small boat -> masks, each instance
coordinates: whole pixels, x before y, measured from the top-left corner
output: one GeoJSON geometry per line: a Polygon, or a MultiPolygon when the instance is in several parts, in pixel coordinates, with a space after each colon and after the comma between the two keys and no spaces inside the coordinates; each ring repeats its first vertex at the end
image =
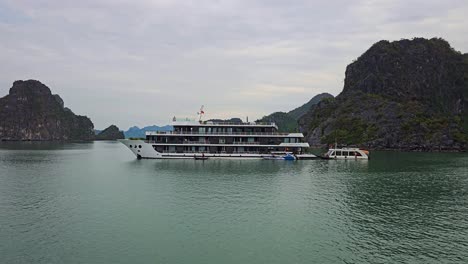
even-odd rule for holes
{"type": "Polygon", "coordinates": [[[321,157],[324,159],[352,159],[369,159],[369,152],[370,151],[357,148],[330,148],[327,153],[326,153],[321,157]]]}
{"type": "Polygon", "coordinates": [[[284,160],[295,160],[297,159],[295,155],[289,153],[284,156],[283,157],[284,160]]]}
{"type": "Polygon", "coordinates": [[[284,155],[275,155],[263,157],[263,159],[268,160],[297,160],[296,156],[290,153],[288,153],[284,155]]]}

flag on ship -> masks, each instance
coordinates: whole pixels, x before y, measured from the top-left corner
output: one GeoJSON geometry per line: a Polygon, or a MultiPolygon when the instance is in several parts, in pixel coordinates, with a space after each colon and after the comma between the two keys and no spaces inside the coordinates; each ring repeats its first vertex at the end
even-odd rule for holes
{"type": "Polygon", "coordinates": [[[204,106],[202,105],[199,112],[197,112],[197,115],[200,115],[205,114],[204,109],[203,111],[204,106]]]}

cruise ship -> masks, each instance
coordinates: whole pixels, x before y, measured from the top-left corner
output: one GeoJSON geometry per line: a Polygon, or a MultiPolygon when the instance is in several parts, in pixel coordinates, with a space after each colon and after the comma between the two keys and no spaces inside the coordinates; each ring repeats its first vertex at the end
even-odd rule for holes
{"type": "Polygon", "coordinates": [[[315,155],[306,154],[305,150],[309,147],[309,143],[303,142],[303,133],[280,133],[276,124],[271,122],[266,123],[262,122],[203,121],[194,119],[174,117],[171,124],[173,127],[173,131],[148,131],[144,140],[125,139],[120,141],[132,151],[138,159],[191,159],[226,158],[289,159],[306,159],[315,158],[315,155]]]}

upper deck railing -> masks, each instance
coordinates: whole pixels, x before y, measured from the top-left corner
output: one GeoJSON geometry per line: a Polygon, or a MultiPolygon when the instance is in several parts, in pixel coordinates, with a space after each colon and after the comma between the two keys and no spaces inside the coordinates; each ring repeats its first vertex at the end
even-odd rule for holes
{"type": "Polygon", "coordinates": [[[258,142],[238,142],[238,141],[230,143],[211,142],[206,140],[196,141],[190,141],[174,142],[168,143],[164,142],[160,142],[148,140],[145,140],[146,143],[155,144],[177,144],[175,145],[184,144],[193,144],[212,145],[220,145],[218,144],[227,145],[259,145],[262,143],[258,142]]]}
{"type": "Polygon", "coordinates": [[[296,133],[278,132],[214,132],[182,131],[148,131],[147,130],[146,135],[221,135],[225,136],[228,135],[249,135],[256,136],[254,135],[265,136],[280,136],[295,135],[300,137],[304,136],[300,133],[296,133]]]}
{"type": "Polygon", "coordinates": [[[277,128],[277,125],[273,122],[240,122],[218,121],[198,121],[191,119],[186,118],[184,119],[176,119],[171,122],[172,127],[173,126],[223,126],[244,127],[252,127],[256,126],[269,127],[273,127],[277,128]]]}

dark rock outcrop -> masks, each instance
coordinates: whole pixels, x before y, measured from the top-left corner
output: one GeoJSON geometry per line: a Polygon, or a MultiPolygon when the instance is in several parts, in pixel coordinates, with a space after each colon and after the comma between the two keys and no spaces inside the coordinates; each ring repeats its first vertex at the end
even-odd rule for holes
{"type": "Polygon", "coordinates": [[[0,99],[0,140],[92,140],[94,137],[93,124],[88,117],[76,115],[69,109],[64,107],[64,103],[59,95],[53,95],[48,87],[40,82],[35,80],[28,80],[26,81],[15,81],[9,91],[9,94],[0,99]]]}
{"type": "Polygon", "coordinates": [[[337,141],[342,144],[366,147],[376,149],[397,149],[423,151],[453,151],[466,149],[468,135],[468,56],[456,51],[443,39],[429,39],[416,38],[412,40],[404,40],[392,42],[382,41],[375,44],[360,57],[347,67],[344,88],[341,94],[334,99],[327,99],[312,108],[300,121],[301,130],[306,133],[309,143],[315,146],[329,144],[337,141]]]}
{"type": "Polygon", "coordinates": [[[324,99],[331,98],[335,97],[334,96],[328,93],[322,93],[315,96],[308,102],[301,106],[295,109],[288,112],[288,114],[292,117],[297,121],[311,109],[311,107],[317,104],[324,99]]]}
{"type": "Polygon", "coordinates": [[[123,132],[119,130],[118,126],[112,125],[102,131],[98,134],[96,135],[95,140],[111,140],[124,139],[125,137],[123,132]]]}
{"type": "Polygon", "coordinates": [[[260,122],[273,122],[277,124],[279,132],[293,132],[298,131],[299,127],[298,124],[298,120],[310,110],[312,106],[318,104],[321,100],[329,98],[333,98],[333,95],[326,93],[322,93],[315,96],[308,102],[299,107],[295,108],[295,109],[288,112],[275,112],[258,120],[260,122]]]}

